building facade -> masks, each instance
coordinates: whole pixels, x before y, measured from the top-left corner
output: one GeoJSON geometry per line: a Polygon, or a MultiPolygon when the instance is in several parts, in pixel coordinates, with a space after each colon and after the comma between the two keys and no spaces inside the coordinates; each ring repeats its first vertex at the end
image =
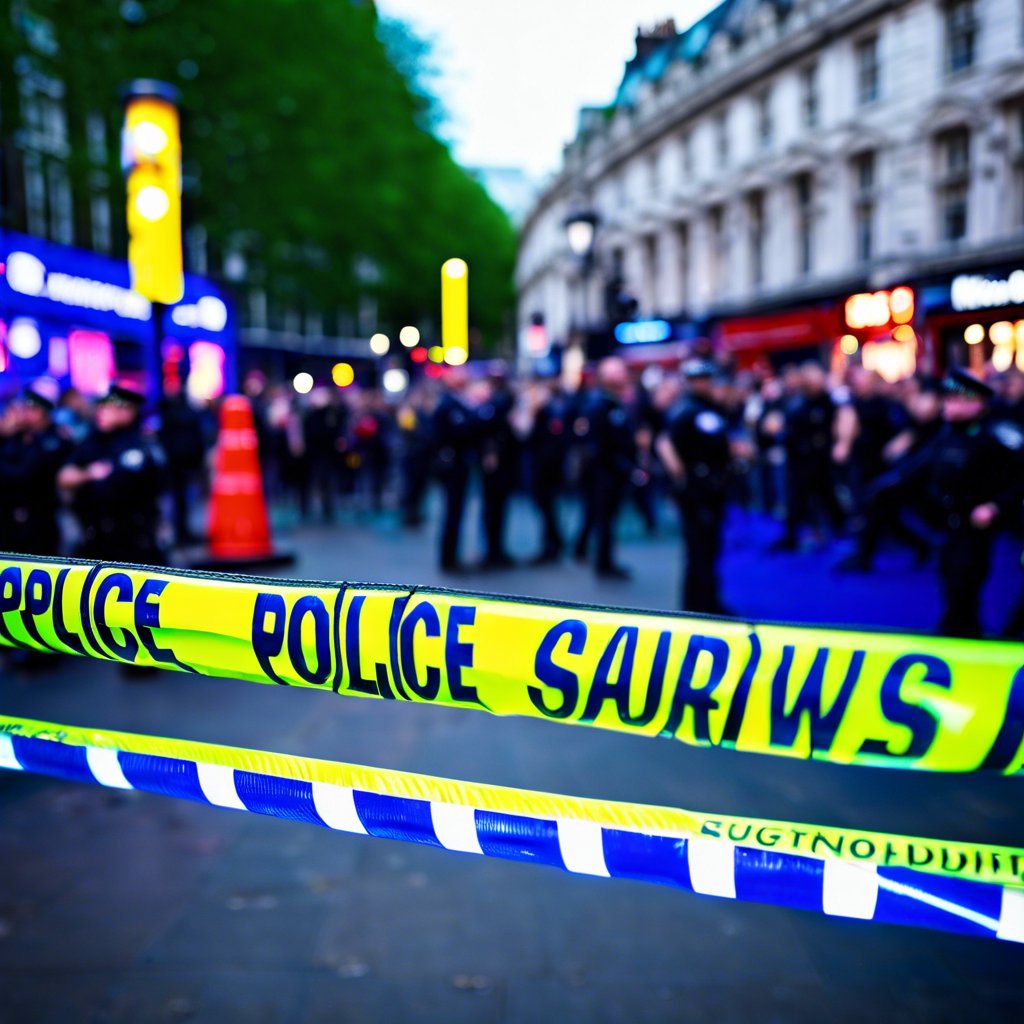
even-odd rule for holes
{"type": "Polygon", "coordinates": [[[659,332],[634,331],[638,338],[707,336],[739,362],[855,351],[891,372],[897,364],[935,368],[947,362],[1024,361],[1024,272],[1024,200],[1024,5],[1018,0],[727,0],[683,33],[669,23],[639,36],[612,106],[581,111],[577,136],[565,151],[562,168],[542,193],[523,226],[517,271],[522,356],[588,341],[591,356],[609,349],[618,319],[666,322],[659,332]],[[583,209],[597,216],[592,255],[575,260],[566,244],[565,221],[583,209]]]}

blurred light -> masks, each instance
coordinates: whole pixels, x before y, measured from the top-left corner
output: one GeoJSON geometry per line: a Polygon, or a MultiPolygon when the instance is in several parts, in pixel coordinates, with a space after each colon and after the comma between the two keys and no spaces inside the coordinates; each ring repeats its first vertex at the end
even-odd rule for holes
{"type": "Polygon", "coordinates": [[[909,324],[903,323],[894,328],[892,334],[894,339],[903,342],[911,342],[916,341],[916,335],[913,329],[909,324]]]}
{"type": "Polygon", "coordinates": [[[892,383],[913,375],[916,368],[916,342],[889,341],[887,342],[875,342],[864,346],[861,354],[862,364],[865,368],[878,374],[883,380],[892,383]]]}
{"type": "Polygon", "coordinates": [[[407,388],[409,380],[408,374],[404,369],[398,368],[392,368],[385,371],[382,377],[382,383],[384,390],[390,393],[395,394],[401,393],[407,388]]]}
{"type": "Polygon", "coordinates": [[[411,358],[413,362],[422,363],[428,359],[427,351],[422,348],[416,348],[411,353],[411,358]]]}
{"type": "Polygon", "coordinates": [[[222,347],[215,342],[199,340],[189,345],[189,364],[190,368],[186,386],[188,395],[197,401],[209,401],[218,397],[224,392],[225,380],[224,368],[225,353],[222,347]]]}
{"type": "Polygon", "coordinates": [[[435,363],[440,363],[444,361],[444,350],[441,346],[435,345],[428,348],[428,356],[431,361],[435,363]]]}
{"type": "Polygon", "coordinates": [[[459,279],[464,277],[467,273],[468,267],[465,261],[458,257],[448,259],[442,266],[442,274],[449,279],[459,279]]]}
{"type": "Polygon", "coordinates": [[[59,379],[68,376],[70,369],[68,341],[65,337],[51,337],[48,348],[48,372],[50,376],[59,379]]]}
{"type": "Polygon", "coordinates": [[[982,324],[974,323],[965,328],[964,333],[964,340],[969,345],[976,345],[982,342],[985,336],[985,330],[982,324]]]}
{"type": "Polygon", "coordinates": [[[531,324],[526,330],[526,349],[529,355],[535,358],[542,358],[550,352],[546,326],[541,322],[540,324],[531,324]]]}
{"type": "Polygon", "coordinates": [[[355,381],[355,373],[353,368],[349,363],[343,362],[337,362],[332,369],[332,379],[336,386],[343,388],[350,386],[355,381]]]}
{"type": "Polygon", "coordinates": [[[451,366],[460,366],[465,364],[468,359],[468,352],[460,346],[452,346],[444,351],[443,356],[444,362],[451,366]]]}
{"type": "Polygon", "coordinates": [[[998,372],[1004,372],[1010,368],[1014,361],[1014,350],[1012,346],[1008,345],[999,345],[994,348],[992,355],[992,368],[998,372]]]}
{"type": "Polygon", "coordinates": [[[885,290],[872,293],[860,293],[852,295],[846,300],[844,309],[846,325],[854,330],[887,325],[890,321],[890,293],[885,290]]]}
{"type": "Polygon", "coordinates": [[[150,157],[155,156],[161,152],[167,147],[169,140],[167,133],[161,125],[149,120],[144,120],[136,124],[133,130],[132,143],[135,149],[142,154],[150,157]]]}
{"type": "Polygon", "coordinates": [[[428,377],[435,379],[439,378],[444,374],[444,369],[442,366],[434,364],[430,364],[426,366],[425,371],[428,377]]]}
{"type": "Polygon", "coordinates": [[[840,340],[840,348],[843,353],[847,355],[853,355],[858,351],[859,345],[859,341],[854,335],[846,334],[840,340]]]}
{"type": "Polygon", "coordinates": [[[1024,349],[1024,320],[1019,320],[1014,326],[1017,346],[1018,350],[1024,349]]]}
{"type": "Polygon", "coordinates": [[[79,330],[70,332],[68,338],[71,385],[85,395],[94,397],[106,393],[116,373],[112,340],[103,332],[79,330]]]}
{"type": "Polygon", "coordinates": [[[225,328],[228,318],[228,311],[224,302],[216,296],[207,295],[202,297],[194,304],[187,304],[183,303],[175,306],[171,311],[171,318],[174,323],[180,326],[198,328],[207,331],[219,332],[225,328]]]}
{"type": "Polygon", "coordinates": [[[300,394],[307,394],[312,390],[314,382],[312,375],[307,372],[299,372],[293,379],[293,387],[296,392],[300,394]]]}
{"type": "Polygon", "coordinates": [[[400,330],[399,339],[402,345],[408,348],[413,348],[419,343],[421,335],[419,331],[415,326],[407,325],[400,330]]]}
{"type": "Polygon", "coordinates": [[[594,225],[588,221],[582,220],[577,220],[569,223],[566,228],[567,240],[571,251],[578,256],[586,255],[590,249],[594,234],[594,225]]]}
{"type": "Polygon", "coordinates": [[[582,379],[582,374],[585,363],[585,356],[580,346],[574,345],[565,352],[562,362],[562,378],[564,386],[569,390],[573,391],[578,388],[582,379]]]}
{"type": "Polygon", "coordinates": [[[914,293],[912,289],[902,285],[892,291],[889,298],[889,307],[891,311],[893,321],[898,324],[907,324],[914,318],[915,306],[914,293]]]}
{"type": "Polygon", "coordinates": [[[1012,324],[1007,321],[999,321],[991,325],[989,329],[989,336],[993,344],[997,346],[1002,346],[1012,344],[1014,330],[1012,324]]]}
{"type": "Polygon", "coordinates": [[[655,343],[667,340],[671,336],[672,330],[671,325],[665,320],[648,320],[644,321],[621,323],[615,326],[614,333],[615,339],[621,344],[655,343]]]}
{"type": "Polygon", "coordinates": [[[390,341],[386,334],[380,333],[376,333],[369,339],[369,345],[371,350],[375,355],[382,356],[388,353],[390,346],[390,341]]]}
{"type": "Polygon", "coordinates": [[[36,321],[25,318],[17,318],[12,321],[8,332],[7,345],[9,352],[16,357],[23,359],[31,359],[40,352],[42,345],[41,337],[36,321]]]}
{"type": "Polygon", "coordinates": [[[158,221],[168,213],[171,203],[167,192],[159,186],[151,185],[141,189],[136,196],[135,205],[138,212],[145,220],[153,222],[158,221]]]}
{"type": "Polygon", "coordinates": [[[11,289],[17,292],[32,296],[42,295],[46,289],[46,267],[37,257],[29,253],[17,251],[10,254],[7,261],[7,282],[11,289]]]}

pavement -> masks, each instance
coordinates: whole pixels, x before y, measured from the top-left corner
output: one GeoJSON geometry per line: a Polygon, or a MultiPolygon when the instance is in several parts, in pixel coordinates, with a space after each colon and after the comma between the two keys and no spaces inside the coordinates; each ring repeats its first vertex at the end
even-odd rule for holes
{"type": "MultiPolygon", "coordinates": [[[[643,883],[573,876],[540,866],[456,854],[163,798],[4,772],[0,774],[0,1022],[308,1022],[767,1021],[1019,1021],[1024,1010],[1024,946],[700,897],[643,883]]],[[[131,682],[106,664],[64,659],[31,674],[8,666],[2,675],[3,709],[9,714],[291,752],[470,780],[585,796],[1024,846],[1021,779],[945,776],[799,762],[453,709],[339,698],[304,691],[171,674],[131,682]]],[[[662,533],[649,539],[631,517],[624,524],[620,559],[635,569],[630,582],[605,582],[575,563],[453,578],[435,569],[433,531],[404,532],[390,518],[349,515],[333,526],[297,526],[281,514],[280,541],[298,554],[291,577],[425,584],[633,607],[674,608],[678,591],[679,543],[668,509],[662,533]]],[[[743,616],[925,630],[936,620],[938,602],[934,566],[914,570],[900,552],[886,553],[875,574],[846,577],[830,570],[843,548],[767,556],[776,525],[737,516],[730,525],[724,597],[743,616]]],[[[1021,582],[1007,543],[986,596],[986,616],[995,628],[1021,582]]],[[[527,507],[514,509],[510,546],[520,558],[533,553],[537,523],[527,507]]],[[[476,544],[473,513],[466,545],[476,544]]]]}

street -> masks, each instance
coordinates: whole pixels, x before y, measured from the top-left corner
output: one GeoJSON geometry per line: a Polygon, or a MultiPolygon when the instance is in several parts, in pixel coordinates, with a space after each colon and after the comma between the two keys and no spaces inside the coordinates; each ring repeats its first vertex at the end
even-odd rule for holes
{"type": "MultiPolygon", "coordinates": [[[[652,885],[569,875],[544,867],[462,855],[172,800],[5,772],[0,775],[0,978],[0,1021],[497,1021],[837,1020],[1019,1020],[1024,998],[1021,946],[690,895],[652,885]]],[[[168,673],[132,681],[107,664],[64,659],[41,671],[4,670],[3,705],[6,714],[288,752],[468,780],[594,797],[983,842],[1024,845],[1020,779],[941,776],[800,762],[456,710],[334,696],[168,673]]],[[[674,609],[678,590],[679,544],[668,508],[661,534],[647,539],[631,519],[624,524],[621,560],[635,570],[631,582],[601,582],[577,563],[444,578],[436,571],[434,530],[402,533],[388,517],[286,529],[277,539],[299,556],[282,574],[297,578],[430,584],[610,605],[674,609]]],[[[894,553],[870,576],[839,576],[828,571],[835,551],[767,556],[762,549],[775,527],[763,522],[732,521],[723,588],[729,605],[750,617],[927,628],[936,615],[934,568],[910,571],[894,553]]],[[[988,594],[987,616],[996,621],[1019,585],[1007,546],[988,594]]],[[[511,549],[518,558],[533,554],[535,522],[524,506],[514,508],[511,549]]]]}

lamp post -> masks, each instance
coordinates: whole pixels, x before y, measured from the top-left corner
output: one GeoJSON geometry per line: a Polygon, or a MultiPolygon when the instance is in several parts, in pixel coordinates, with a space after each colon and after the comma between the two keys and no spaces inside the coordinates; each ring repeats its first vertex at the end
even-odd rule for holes
{"type": "Polygon", "coordinates": [[[577,262],[581,284],[581,298],[579,302],[579,317],[577,330],[573,331],[574,338],[569,346],[569,351],[572,355],[568,363],[573,369],[571,375],[576,376],[576,367],[582,368],[585,357],[584,350],[588,324],[588,306],[587,297],[588,285],[594,264],[594,241],[601,219],[595,210],[584,208],[577,208],[568,214],[563,222],[569,248],[577,262]]]}

